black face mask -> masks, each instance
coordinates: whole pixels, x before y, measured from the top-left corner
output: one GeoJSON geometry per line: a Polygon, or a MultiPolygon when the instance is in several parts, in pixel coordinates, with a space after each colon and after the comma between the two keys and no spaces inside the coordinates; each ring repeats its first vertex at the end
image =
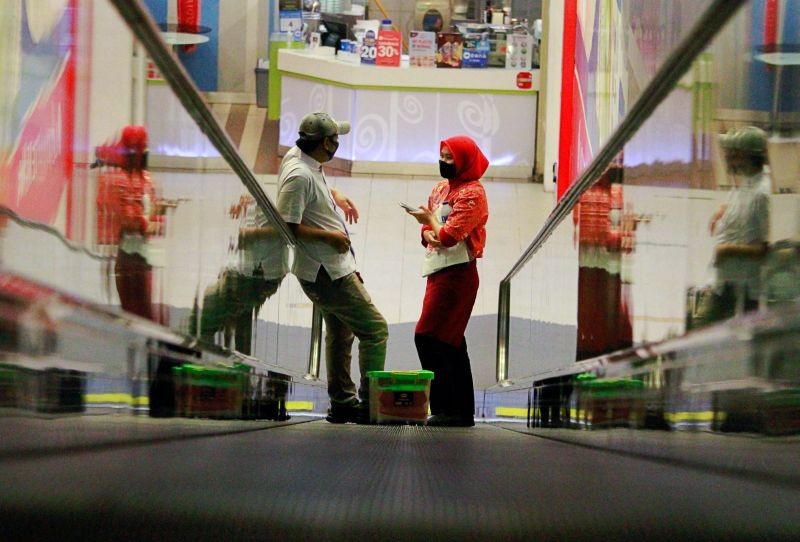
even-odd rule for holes
{"type": "Polygon", "coordinates": [[[440,174],[443,178],[448,179],[454,178],[456,175],[456,167],[454,163],[448,163],[441,160],[439,162],[439,168],[440,174]]]}
{"type": "Polygon", "coordinates": [[[339,142],[337,141],[330,140],[330,141],[334,146],[333,151],[331,151],[326,148],[324,149],[325,151],[328,155],[328,160],[331,160],[334,156],[339,146],[339,142]]]}
{"type": "Polygon", "coordinates": [[[141,153],[131,151],[126,154],[125,159],[125,169],[129,171],[138,170],[142,170],[147,169],[149,151],[145,151],[141,153]]]}

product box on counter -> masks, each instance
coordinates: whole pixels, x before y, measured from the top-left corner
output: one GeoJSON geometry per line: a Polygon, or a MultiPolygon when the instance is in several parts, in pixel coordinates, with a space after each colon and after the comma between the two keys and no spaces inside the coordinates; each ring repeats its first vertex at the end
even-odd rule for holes
{"type": "Polygon", "coordinates": [[[532,66],[532,60],[534,52],[532,35],[524,34],[509,34],[507,38],[506,67],[514,69],[530,70],[532,66]]]}
{"type": "Polygon", "coordinates": [[[490,48],[489,38],[487,33],[477,33],[473,34],[466,34],[464,37],[462,59],[462,68],[484,68],[488,67],[488,63],[490,48]]]}
{"type": "Polygon", "coordinates": [[[464,35],[460,33],[437,33],[437,45],[436,64],[438,68],[462,68],[462,63],[463,46],[464,40],[464,35]]]}
{"type": "Polygon", "coordinates": [[[493,67],[506,68],[507,42],[504,40],[498,40],[490,41],[491,49],[488,58],[488,66],[493,67]]]}
{"type": "Polygon", "coordinates": [[[409,44],[408,48],[409,56],[409,66],[414,67],[436,67],[436,60],[437,46],[436,33],[428,31],[411,31],[409,35],[409,44]]]}

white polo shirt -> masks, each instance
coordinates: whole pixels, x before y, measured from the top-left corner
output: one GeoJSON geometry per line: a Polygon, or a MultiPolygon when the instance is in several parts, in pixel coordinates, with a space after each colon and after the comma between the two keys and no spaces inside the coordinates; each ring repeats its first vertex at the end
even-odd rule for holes
{"type": "Polygon", "coordinates": [[[229,266],[248,276],[254,276],[254,271],[259,270],[264,280],[271,280],[282,279],[289,271],[289,250],[283,239],[273,227],[270,221],[257,204],[250,202],[245,208],[240,218],[239,223],[240,228],[268,228],[270,231],[264,235],[256,235],[244,242],[240,242],[230,256],[229,266]]]}
{"type": "MultiPolygon", "coordinates": [[[[764,171],[744,179],[741,186],[731,191],[728,196],[726,209],[716,226],[716,244],[758,245],[769,242],[769,234],[771,179],[764,171]]],[[[734,283],[746,285],[753,299],[759,290],[761,261],[757,258],[747,257],[728,257],[716,265],[717,288],[721,288],[726,283],[734,283]]]]}
{"type": "MultiPolygon", "coordinates": [[[[338,213],[329,188],[322,173],[321,164],[294,146],[285,156],[281,163],[278,179],[277,209],[286,223],[301,224],[329,231],[337,231],[347,234],[347,229],[343,218],[338,213]]],[[[303,246],[294,251],[292,271],[299,279],[311,282],[315,281],[321,265],[333,281],[357,270],[354,255],[350,251],[340,254],[330,245],[321,241],[312,241],[306,240],[301,242],[303,246]]]]}

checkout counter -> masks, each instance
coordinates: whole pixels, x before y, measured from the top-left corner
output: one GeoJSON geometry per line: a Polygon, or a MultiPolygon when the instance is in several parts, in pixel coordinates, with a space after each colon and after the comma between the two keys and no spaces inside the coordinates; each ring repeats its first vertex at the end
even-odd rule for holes
{"type": "Polygon", "coordinates": [[[485,178],[510,179],[530,179],[533,175],[536,142],[537,106],[540,85],[539,70],[522,70],[495,68],[471,69],[453,69],[409,67],[405,59],[399,67],[386,67],[347,62],[304,49],[280,49],[277,56],[277,67],[280,79],[280,120],[279,151],[282,155],[294,144],[300,120],[309,111],[324,110],[338,120],[350,121],[352,132],[341,139],[337,157],[344,160],[352,175],[369,174],[438,176],[439,142],[448,137],[461,134],[472,136],[491,162],[485,178]]]}

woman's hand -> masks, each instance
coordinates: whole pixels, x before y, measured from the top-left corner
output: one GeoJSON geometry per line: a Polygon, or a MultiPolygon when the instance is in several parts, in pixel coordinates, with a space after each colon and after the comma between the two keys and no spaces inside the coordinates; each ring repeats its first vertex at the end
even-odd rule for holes
{"type": "Polygon", "coordinates": [[[358,210],[353,202],[341,192],[335,189],[331,189],[331,193],[335,203],[344,213],[345,217],[349,224],[357,223],[359,216],[358,210]]]}
{"type": "Polygon", "coordinates": [[[423,234],[423,239],[427,244],[429,246],[433,248],[439,248],[442,246],[434,231],[432,230],[426,230],[423,234]]]}
{"type": "Polygon", "coordinates": [[[414,211],[407,211],[410,215],[414,217],[421,225],[427,225],[433,227],[436,221],[435,220],[432,211],[428,207],[424,206],[420,206],[418,210],[414,211]]]}

